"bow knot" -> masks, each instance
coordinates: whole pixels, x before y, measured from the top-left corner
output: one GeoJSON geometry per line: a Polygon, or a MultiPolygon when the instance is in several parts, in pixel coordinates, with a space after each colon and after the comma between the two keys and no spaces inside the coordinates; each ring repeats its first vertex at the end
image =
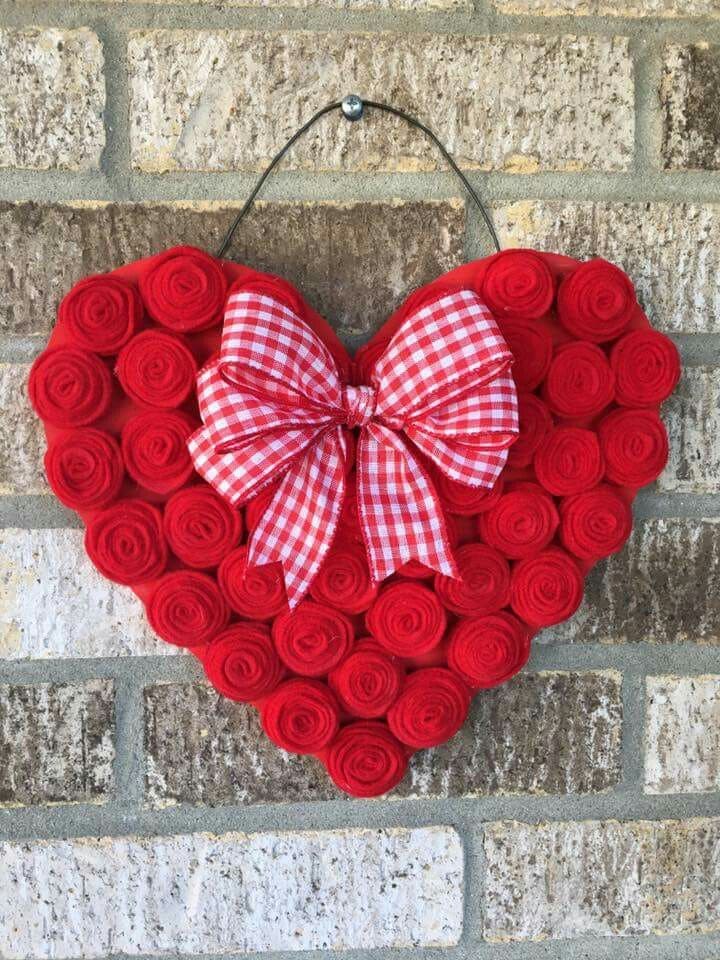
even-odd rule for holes
{"type": "Polygon", "coordinates": [[[374,387],[365,385],[357,386],[348,385],[343,388],[343,406],[345,413],[345,424],[349,429],[366,427],[375,415],[377,393],[374,387]]]}
{"type": "Polygon", "coordinates": [[[368,385],[346,386],[329,349],[296,312],[273,295],[248,288],[232,293],[227,303],[220,354],[198,373],[198,402],[204,426],[187,441],[196,470],[231,504],[243,505],[274,481],[280,481],[276,493],[254,529],[248,548],[248,567],[280,562],[291,608],[306,594],[332,542],[344,503],[348,473],[347,427],[358,429],[355,471],[358,511],[372,579],[379,583],[411,559],[447,576],[458,576],[442,507],[427,469],[429,465],[457,482],[476,487],[492,487],[504,467],[508,449],[518,434],[517,393],[508,369],[513,359],[491,314],[473,290],[442,293],[409,312],[372,367],[368,385]]]}

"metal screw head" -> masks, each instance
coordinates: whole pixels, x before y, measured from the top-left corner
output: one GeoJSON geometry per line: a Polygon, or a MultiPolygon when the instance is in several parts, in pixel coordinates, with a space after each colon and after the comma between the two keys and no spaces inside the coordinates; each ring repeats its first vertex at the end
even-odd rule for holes
{"type": "Polygon", "coordinates": [[[362,118],[363,112],[363,100],[357,95],[347,95],[341,102],[341,108],[344,115],[349,121],[356,121],[362,118]]]}

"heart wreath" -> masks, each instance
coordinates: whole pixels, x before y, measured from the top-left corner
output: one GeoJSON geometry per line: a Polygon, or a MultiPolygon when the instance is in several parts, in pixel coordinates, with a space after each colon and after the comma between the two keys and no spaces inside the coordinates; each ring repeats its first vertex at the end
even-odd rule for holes
{"type": "Polygon", "coordinates": [[[28,393],[48,437],[45,469],[53,492],[86,524],[85,550],[102,575],[135,591],[157,636],[196,655],[219,694],[257,707],[266,736],[281,749],[318,757],[339,789],[360,798],[384,794],[403,778],[412,752],[445,742],[462,727],[473,695],[509,680],[525,665],[535,633],[572,616],[582,600],[584,577],[597,561],[621,549],[632,529],[631,505],[638,489],[656,479],[667,461],[667,436],[657,409],[679,381],[680,362],[672,341],[651,328],[626,274],[602,259],[585,262],[529,250],[509,250],[461,266],[411,294],[352,360],[333,331],[288,282],[188,247],[178,247],[103,275],[84,278],[63,298],[50,342],[31,368],[28,393]]]}

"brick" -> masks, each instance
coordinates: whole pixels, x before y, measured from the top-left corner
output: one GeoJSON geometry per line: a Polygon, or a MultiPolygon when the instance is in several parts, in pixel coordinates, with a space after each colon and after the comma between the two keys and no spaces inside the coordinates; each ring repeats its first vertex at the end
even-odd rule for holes
{"type": "Polygon", "coordinates": [[[33,659],[53,659],[178,654],[178,649],[155,638],[146,622],[142,603],[129,589],[108,582],[93,566],[84,551],[82,531],[55,529],[33,530],[1,529],[0,534],[0,658],[11,660],[33,659]]]}
{"type": "Polygon", "coordinates": [[[601,936],[672,935],[710,932],[720,930],[720,890],[717,883],[717,864],[720,853],[720,819],[699,819],[683,821],[590,822],[525,824],[512,821],[488,824],[484,843],[487,862],[484,901],[484,936],[489,941],[513,941],[601,936]]]}
{"type": "MultiPolygon", "coordinates": [[[[415,755],[408,776],[392,796],[442,797],[516,793],[553,794],[600,792],[618,783],[622,713],[619,675],[612,672],[568,673],[525,674],[505,686],[478,696],[467,725],[449,744],[415,755]]],[[[201,804],[291,802],[340,798],[318,762],[279,751],[266,740],[254,710],[220,697],[205,683],[169,683],[145,688],[146,797],[153,807],[182,803],[201,804]]]]}
{"type": "Polygon", "coordinates": [[[674,394],[666,403],[663,414],[670,441],[670,453],[668,465],[658,481],[659,488],[668,491],[688,493],[716,493],[720,491],[720,369],[709,367],[685,367],[679,384],[674,394]]]}
{"type": "Polygon", "coordinates": [[[665,676],[647,677],[646,684],[645,757],[645,793],[654,794],[695,793],[720,790],[720,675],[708,676],[665,676]]]}
{"type": "Polygon", "coordinates": [[[98,169],[105,140],[103,113],[105,105],[104,62],[101,44],[94,32],[84,28],[73,30],[29,28],[20,30],[0,30],[0,166],[36,169],[58,168],[72,170],[98,169]]]}
{"type": "Polygon", "coordinates": [[[112,955],[180,955],[231,952],[368,949],[454,945],[461,935],[463,907],[463,857],[461,840],[452,828],[443,826],[412,829],[357,829],[317,832],[129,837],[0,843],[0,954],[7,958],[91,958],[112,955]]]}
{"type": "Polygon", "coordinates": [[[528,200],[495,210],[494,218],[504,246],[521,246],[554,251],[581,259],[603,256],[625,269],[636,285],[639,298],[655,327],[673,333],[720,333],[720,206],[711,204],[677,203],[647,203],[561,202],[528,200]]]}
{"type": "MultiPolygon", "coordinates": [[[[472,11],[472,0],[224,0],[224,5],[233,7],[292,7],[296,8],[333,7],[349,11],[371,9],[405,10],[418,12],[459,9],[472,11]]],[[[217,0],[190,0],[191,3],[206,5],[216,5],[217,0]]],[[[150,0],[151,3],[165,3],[167,0],[150,0]]],[[[184,0],[170,0],[171,3],[182,3],[184,0]]],[[[123,2],[123,0],[111,0],[111,2],[123,2]]],[[[144,2],[144,0],[132,0],[132,2],[144,2]]]]}
{"type": "MultiPolygon", "coordinates": [[[[308,115],[308,104],[320,105],[357,87],[368,98],[385,100],[421,115],[463,166],[525,173],[543,169],[625,170],[632,162],[634,130],[633,67],[626,38],[577,37],[422,35],[293,32],[285,33],[152,31],[132,34],[129,45],[131,101],[131,157],[134,167],[146,171],[260,169],[308,115]],[[437,91],[452,90],[452,101],[437,91]]],[[[337,115],[324,118],[294,151],[285,166],[305,169],[412,170],[434,169],[442,161],[428,143],[407,125],[388,117],[371,117],[363,124],[348,124],[337,115]]]]}
{"type": "Polygon", "coordinates": [[[48,492],[42,463],[46,445],[42,427],[30,405],[26,387],[30,366],[26,364],[0,364],[0,494],[31,494],[48,492]]]}
{"type": "Polygon", "coordinates": [[[0,805],[14,806],[51,803],[100,802],[108,797],[113,788],[114,734],[114,700],[113,683],[109,680],[92,680],[82,683],[49,683],[34,685],[0,685],[0,805]]]}
{"type": "Polygon", "coordinates": [[[546,16],[571,15],[621,16],[638,18],[647,17],[671,18],[690,17],[711,17],[720,15],[720,5],[717,0],[621,0],[617,2],[613,0],[494,0],[495,7],[505,13],[542,15],[546,16]]]}
{"type": "MultiPolygon", "coordinates": [[[[328,203],[259,203],[241,224],[228,257],[286,277],[295,283],[346,339],[366,336],[383,322],[410,290],[431,280],[463,261],[465,215],[461,200],[435,201],[328,203]]],[[[123,204],[41,205],[33,203],[0,203],[0,284],[6,296],[0,320],[0,331],[17,334],[48,334],[60,299],[75,281],[88,274],[106,271],[175,244],[188,243],[216,251],[238,208],[219,204],[123,204]],[[65,238],[59,249],[57,236],[65,238]]]]}
{"type": "Polygon", "coordinates": [[[630,540],[623,552],[598,565],[587,579],[585,601],[576,615],[570,620],[545,632],[545,637],[561,643],[582,642],[621,643],[630,642],[719,644],[720,640],[720,520],[663,519],[638,521],[630,540]]]}
{"type": "Polygon", "coordinates": [[[703,42],[693,45],[669,45],[666,49],[660,93],[663,117],[662,161],[665,169],[685,169],[720,170],[720,116],[717,109],[717,94],[720,83],[720,45],[711,46],[703,42]]]}

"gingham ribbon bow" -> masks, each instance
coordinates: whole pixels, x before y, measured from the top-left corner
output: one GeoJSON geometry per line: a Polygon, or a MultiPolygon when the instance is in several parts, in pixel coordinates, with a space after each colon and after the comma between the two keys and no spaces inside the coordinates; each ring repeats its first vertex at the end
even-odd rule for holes
{"type": "Polygon", "coordinates": [[[449,576],[458,576],[439,500],[413,445],[449,477],[467,485],[492,487],[506,462],[507,450],[518,433],[517,396],[509,370],[512,357],[490,313],[474,292],[465,290],[440,296],[410,313],[374,366],[367,385],[344,385],[328,348],[290,308],[269,294],[242,290],[230,296],[226,309],[220,355],[198,374],[198,400],[204,426],[188,440],[196,470],[231,504],[242,505],[275,479],[283,478],[278,490],[255,529],[248,547],[248,566],[281,563],[289,605],[294,607],[307,591],[333,540],[346,491],[346,428],[360,427],[356,456],[358,511],[372,578],[379,583],[412,558],[449,576]]]}

